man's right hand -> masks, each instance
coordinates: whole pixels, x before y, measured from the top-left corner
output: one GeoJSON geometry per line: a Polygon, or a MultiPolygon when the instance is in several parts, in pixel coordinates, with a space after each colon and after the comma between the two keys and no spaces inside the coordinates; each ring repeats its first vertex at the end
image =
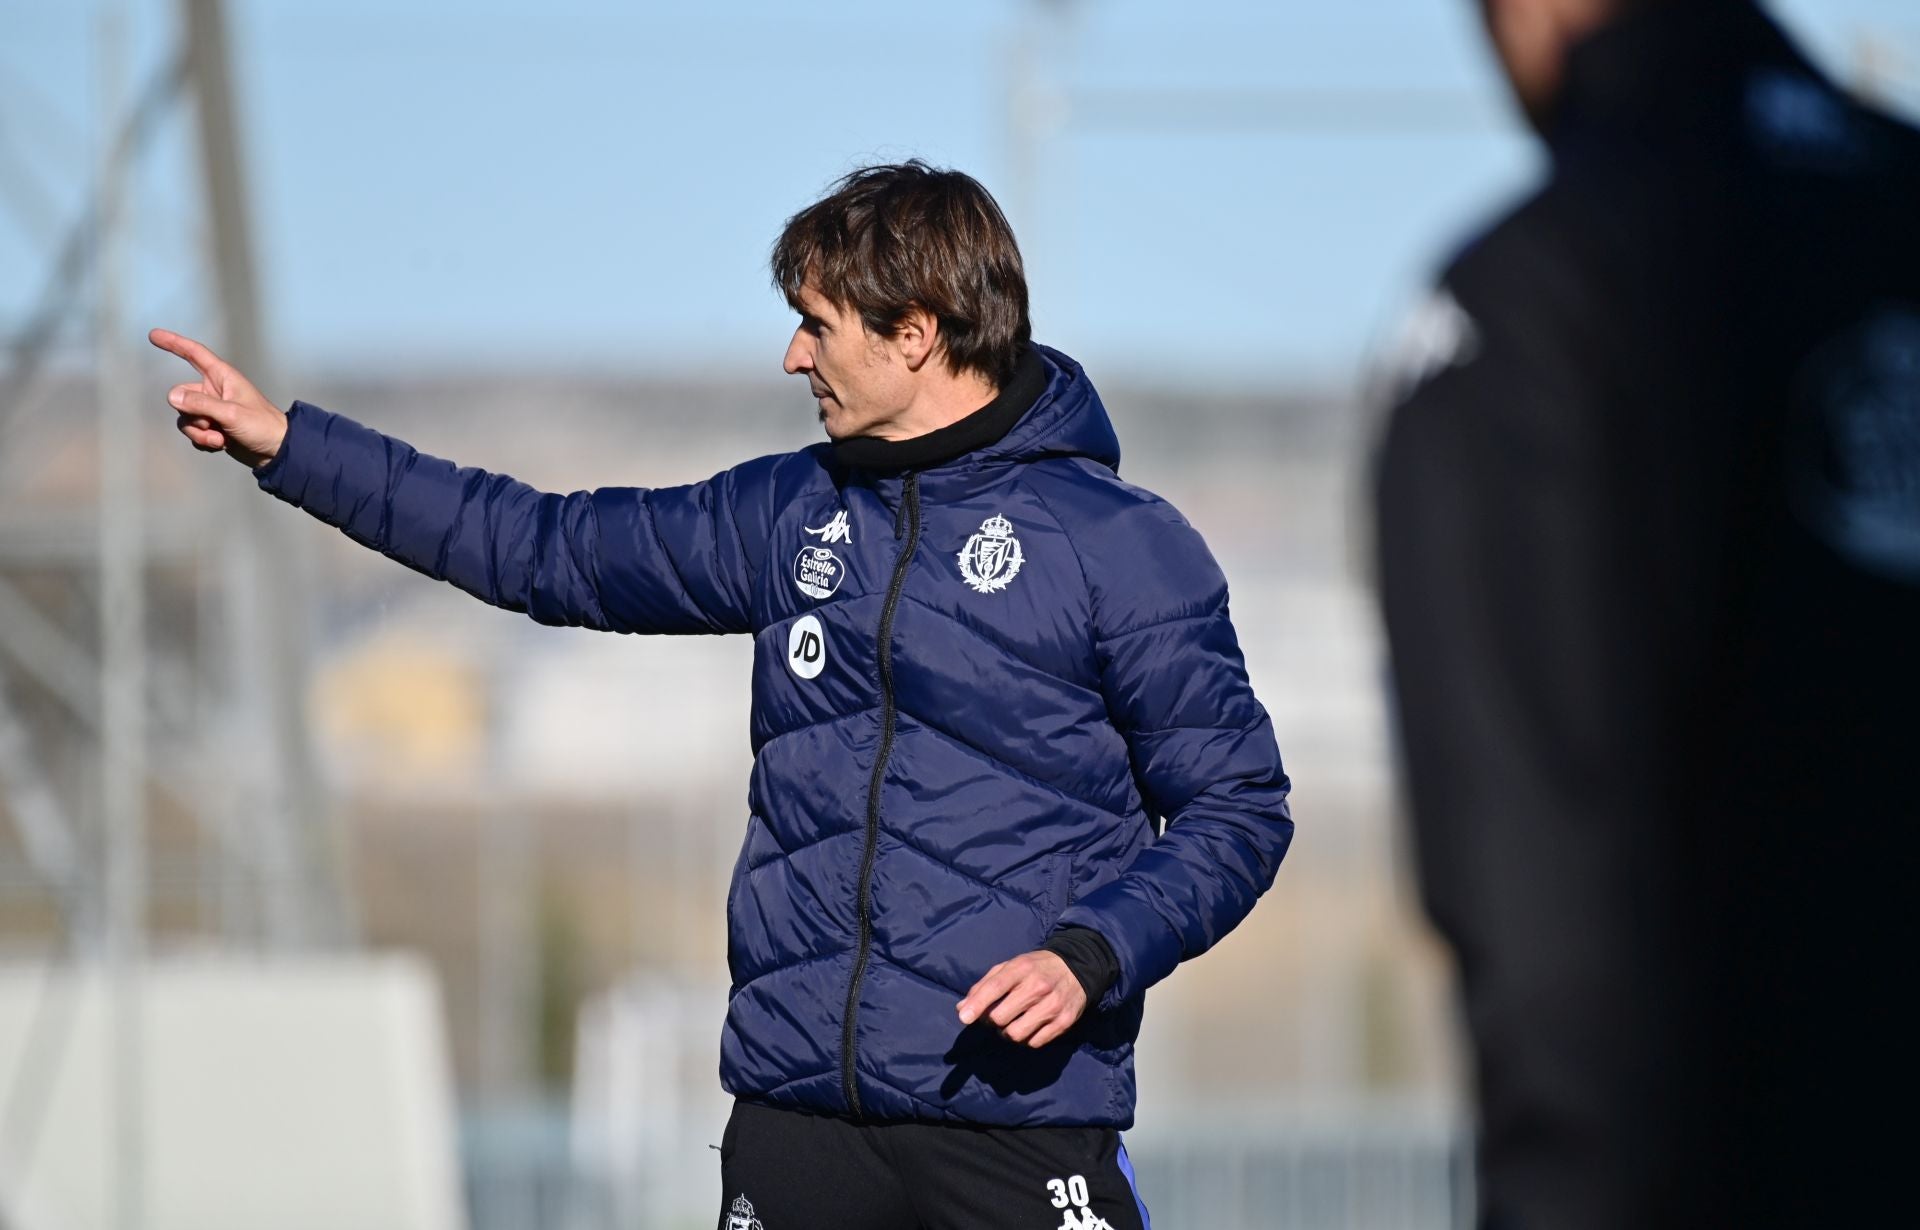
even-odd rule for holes
{"type": "Polygon", "coordinates": [[[165,329],[153,329],[148,336],[151,343],[189,362],[202,378],[172,387],[168,401],[178,413],[177,428],[200,450],[210,452],[224,451],[251,468],[258,468],[277,454],[287,431],[287,416],[270,402],[241,374],[201,343],[165,329]]]}

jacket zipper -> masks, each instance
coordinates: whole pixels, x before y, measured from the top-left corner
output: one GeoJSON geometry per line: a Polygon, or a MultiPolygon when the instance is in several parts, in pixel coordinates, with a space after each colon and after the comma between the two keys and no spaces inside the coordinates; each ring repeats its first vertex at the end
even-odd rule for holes
{"type": "MultiPolygon", "coordinates": [[[[849,1112],[857,1118],[861,1113],[855,1070],[857,1020],[859,992],[869,962],[872,941],[871,882],[876,859],[882,782],[894,743],[897,714],[893,686],[891,637],[895,615],[909,565],[916,551],[921,529],[917,474],[908,473],[904,481],[902,507],[906,517],[905,545],[896,563],[880,618],[877,651],[882,703],[881,736],[869,785],[864,852],[858,886],[858,916],[859,938],[856,960],[849,984],[843,1023],[842,1054],[842,1085],[849,1112]]],[[[896,540],[902,536],[899,517],[895,519],[896,540]]]]}

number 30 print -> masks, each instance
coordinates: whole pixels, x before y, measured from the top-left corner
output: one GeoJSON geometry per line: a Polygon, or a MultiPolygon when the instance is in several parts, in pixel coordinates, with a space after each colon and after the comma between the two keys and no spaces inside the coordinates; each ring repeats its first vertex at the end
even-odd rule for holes
{"type": "Polygon", "coordinates": [[[1085,1207],[1089,1202],[1088,1186],[1083,1176],[1077,1174],[1064,1181],[1056,1178],[1047,1181],[1047,1185],[1052,1193],[1052,1206],[1063,1210],[1070,1207],[1085,1207]]]}

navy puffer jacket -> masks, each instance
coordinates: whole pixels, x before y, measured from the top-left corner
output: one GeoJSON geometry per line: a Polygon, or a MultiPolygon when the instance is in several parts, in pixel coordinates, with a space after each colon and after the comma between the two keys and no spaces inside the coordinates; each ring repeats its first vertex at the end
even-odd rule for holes
{"type": "Polygon", "coordinates": [[[1045,391],[998,442],[922,470],[890,473],[843,466],[829,444],[749,462],[689,487],[543,494],[504,476],[455,467],[336,415],[296,402],[283,450],[256,475],[264,488],[405,564],[544,623],[643,633],[742,633],[754,636],[750,814],[728,901],[732,993],[722,1041],[722,1083],[744,1099],[838,1115],[1010,1125],[1130,1125],[1134,1106],[1132,1055],[1146,989],[1237,925],[1272,881],[1292,834],[1285,777],[1268,717],[1251,690],[1228,613],[1227,585],[1199,535],[1164,501],[1117,478],[1118,445],[1105,409],[1077,363],[1043,348],[1045,391]],[[1036,1051],[958,1022],[955,1004],[991,965],[1037,948],[1061,925],[1093,928],[1113,947],[1120,974],[1103,999],[1062,1039],[1036,1051]]]}

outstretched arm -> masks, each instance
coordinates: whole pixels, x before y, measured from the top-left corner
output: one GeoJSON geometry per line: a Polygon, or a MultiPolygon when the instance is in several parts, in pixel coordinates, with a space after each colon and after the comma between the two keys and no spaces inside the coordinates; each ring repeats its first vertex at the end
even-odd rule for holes
{"type": "Polygon", "coordinates": [[[159,329],[150,340],[194,365],[201,378],[169,392],[183,434],[202,451],[224,451],[252,468],[263,489],[340,529],[354,540],[500,607],[526,613],[539,622],[625,632],[714,633],[750,630],[751,561],[735,515],[745,466],[706,482],[670,489],[608,488],[562,496],[538,491],[507,476],[456,466],[344,418],[298,401],[284,414],[229,365],[199,342],[159,329]]]}

